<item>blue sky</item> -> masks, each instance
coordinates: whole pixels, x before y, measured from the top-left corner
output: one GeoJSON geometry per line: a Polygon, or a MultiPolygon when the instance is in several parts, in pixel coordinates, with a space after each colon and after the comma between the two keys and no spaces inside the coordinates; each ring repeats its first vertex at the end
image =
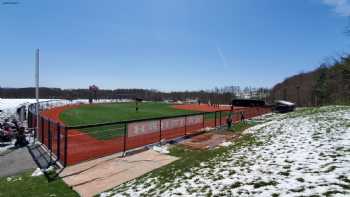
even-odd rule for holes
{"type": "Polygon", "coordinates": [[[47,1],[43,0],[16,0],[20,3],[16,5],[3,4],[4,0],[0,0],[0,63],[1,72],[0,87],[26,87],[34,85],[34,48],[41,48],[41,86],[71,88],[86,88],[91,84],[95,84],[102,88],[151,88],[166,91],[208,89],[230,85],[270,87],[291,75],[314,69],[328,57],[338,56],[350,51],[350,38],[343,33],[349,23],[350,9],[350,0],[175,0],[74,0],[47,1]]]}

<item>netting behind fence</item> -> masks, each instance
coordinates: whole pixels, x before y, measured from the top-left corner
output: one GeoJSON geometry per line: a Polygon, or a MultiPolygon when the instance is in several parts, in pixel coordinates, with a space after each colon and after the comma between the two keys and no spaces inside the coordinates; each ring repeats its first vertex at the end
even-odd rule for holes
{"type": "MultiPolygon", "coordinates": [[[[65,146],[66,148],[65,139],[65,127],[61,124],[53,121],[44,117],[40,117],[39,120],[39,125],[38,129],[36,133],[37,140],[39,140],[47,149],[49,153],[52,157],[51,159],[54,161],[58,161],[62,163],[63,164],[65,160],[65,146]]],[[[32,118],[35,119],[35,126],[36,124],[36,118],[32,118]]]]}

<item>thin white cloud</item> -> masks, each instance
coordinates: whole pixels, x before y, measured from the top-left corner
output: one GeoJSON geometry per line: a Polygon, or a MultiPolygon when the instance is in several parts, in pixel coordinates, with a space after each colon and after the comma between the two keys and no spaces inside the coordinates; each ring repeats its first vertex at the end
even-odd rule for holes
{"type": "Polygon", "coordinates": [[[338,14],[342,16],[350,16],[350,0],[322,0],[324,4],[334,7],[334,11],[338,14]]]}
{"type": "Polygon", "coordinates": [[[216,46],[217,51],[222,61],[223,65],[225,69],[229,68],[229,67],[226,60],[225,56],[224,56],[220,47],[216,46]]]}

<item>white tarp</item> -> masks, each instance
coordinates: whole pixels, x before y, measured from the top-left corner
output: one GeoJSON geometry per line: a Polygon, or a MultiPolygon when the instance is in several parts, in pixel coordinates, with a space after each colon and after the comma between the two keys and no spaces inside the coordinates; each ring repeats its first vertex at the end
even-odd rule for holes
{"type": "Polygon", "coordinates": [[[278,100],[277,102],[276,100],[276,103],[285,105],[290,106],[294,106],[295,104],[294,103],[282,100],[278,100]]]}

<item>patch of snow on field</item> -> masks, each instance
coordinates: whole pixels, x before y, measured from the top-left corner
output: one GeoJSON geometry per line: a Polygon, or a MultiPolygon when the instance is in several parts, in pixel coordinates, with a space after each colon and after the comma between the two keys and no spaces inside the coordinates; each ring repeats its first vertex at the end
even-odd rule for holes
{"type": "Polygon", "coordinates": [[[56,169],[52,166],[51,166],[46,169],[42,169],[38,168],[33,172],[31,176],[34,177],[45,175],[43,174],[46,173],[54,171],[56,169]]]}
{"type": "Polygon", "coordinates": [[[34,177],[40,176],[44,175],[43,171],[39,168],[37,168],[32,174],[31,176],[34,177]]]}
{"type": "Polygon", "coordinates": [[[220,144],[220,146],[227,147],[233,144],[232,142],[224,142],[220,144]]]}
{"type": "Polygon", "coordinates": [[[206,128],[202,129],[202,131],[208,132],[214,130],[216,128],[210,127],[204,127],[206,128]]]}
{"type": "Polygon", "coordinates": [[[162,146],[154,145],[156,146],[152,146],[152,150],[153,150],[159,153],[164,154],[169,154],[168,147],[169,146],[164,145],[166,146],[162,146]]]}
{"type": "Polygon", "coordinates": [[[5,118],[13,118],[15,117],[17,108],[18,108],[23,105],[27,106],[31,104],[36,102],[36,100],[34,99],[1,99],[0,97],[0,120],[4,119],[5,118]]]}
{"type": "Polygon", "coordinates": [[[6,181],[11,183],[19,181],[22,181],[23,180],[22,177],[8,177],[7,176],[6,181]]]}
{"type": "Polygon", "coordinates": [[[156,177],[144,177],[144,181],[131,181],[114,189],[102,196],[139,196],[143,194],[158,196],[192,196],[213,195],[236,196],[302,196],[323,195],[350,196],[350,108],[338,107],[326,107],[312,112],[308,111],[296,112],[291,114],[273,115],[269,121],[246,130],[262,143],[231,150],[223,157],[218,157],[206,162],[202,162],[199,167],[194,167],[183,176],[174,177],[170,182],[162,182],[156,177]]]}
{"type": "MultiPolygon", "coordinates": [[[[5,118],[13,118],[15,117],[17,108],[18,108],[24,105],[27,107],[31,104],[36,103],[36,99],[4,99],[0,98],[0,120],[4,119],[5,118]]],[[[73,104],[82,103],[87,104],[89,103],[88,99],[79,99],[73,100],[68,102],[68,100],[52,99],[39,99],[40,102],[48,101],[52,101],[52,103],[44,103],[41,105],[59,106],[69,104],[73,104]]],[[[124,99],[101,99],[97,100],[94,100],[94,103],[98,103],[123,102],[129,102],[132,100],[124,99]]]]}

